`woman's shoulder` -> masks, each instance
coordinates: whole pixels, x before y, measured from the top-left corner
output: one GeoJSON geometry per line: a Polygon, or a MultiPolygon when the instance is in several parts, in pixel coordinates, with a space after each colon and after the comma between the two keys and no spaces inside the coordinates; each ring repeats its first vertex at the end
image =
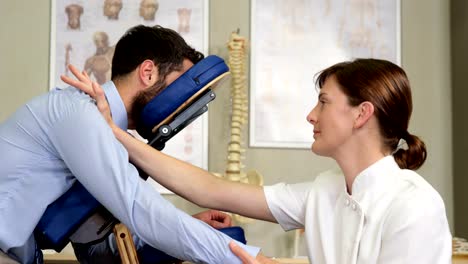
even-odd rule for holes
{"type": "Polygon", "coordinates": [[[408,196],[412,196],[416,195],[415,199],[419,197],[427,199],[430,198],[436,200],[441,200],[441,196],[434,187],[419,174],[412,170],[404,169],[400,169],[397,174],[398,186],[402,195],[408,196]]]}
{"type": "Polygon", "coordinates": [[[407,170],[403,170],[396,176],[398,177],[399,193],[394,196],[389,208],[383,218],[382,233],[382,240],[386,246],[385,250],[400,249],[410,249],[407,253],[407,258],[411,255],[419,258],[418,254],[423,254],[427,258],[449,258],[451,249],[451,235],[445,208],[443,200],[436,190],[416,172],[407,170]]]}
{"type": "Polygon", "coordinates": [[[415,217],[421,217],[423,218],[429,215],[438,215],[446,219],[446,215],[444,202],[441,196],[435,188],[420,175],[416,172],[411,170],[403,169],[396,173],[396,195],[391,207],[392,208],[391,212],[400,215],[401,217],[405,217],[405,215],[411,215],[415,217]]]}

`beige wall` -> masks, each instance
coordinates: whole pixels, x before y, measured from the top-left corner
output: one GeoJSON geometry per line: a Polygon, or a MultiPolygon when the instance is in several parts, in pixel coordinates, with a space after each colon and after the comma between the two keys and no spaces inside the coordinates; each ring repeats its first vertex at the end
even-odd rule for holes
{"type": "Polygon", "coordinates": [[[22,1],[6,0],[0,2],[0,121],[2,121],[14,111],[18,107],[34,96],[46,91],[48,86],[49,56],[50,7],[48,1],[22,1]]]}
{"type": "Polygon", "coordinates": [[[413,91],[414,110],[410,130],[424,139],[428,148],[428,158],[420,172],[441,194],[446,204],[447,213],[451,223],[453,223],[453,199],[452,130],[451,101],[451,72],[450,49],[450,18],[449,1],[441,0],[402,1],[402,63],[408,74],[412,85],[413,91]]]}
{"type": "MultiPolygon", "coordinates": [[[[426,141],[429,151],[428,160],[420,172],[441,194],[444,198],[450,223],[453,223],[452,144],[450,55],[449,1],[441,0],[402,0],[402,63],[408,74],[413,86],[414,112],[410,130],[426,141]]],[[[4,119],[28,99],[47,90],[49,54],[49,3],[45,1],[4,0],[0,2],[0,121],[4,119]]],[[[266,185],[282,181],[293,182],[312,180],[317,173],[334,165],[332,161],[312,155],[308,150],[274,149],[249,148],[246,153],[246,169],[256,169],[264,175],[266,185]]],[[[242,35],[249,36],[249,0],[212,0],[210,7],[210,52],[226,57],[227,53],[225,46],[231,31],[239,28],[242,35]]],[[[228,85],[218,90],[217,100],[210,105],[210,117],[209,166],[212,171],[223,172],[224,168],[227,142],[229,110],[228,85]]],[[[267,255],[286,256],[291,254],[293,234],[283,232],[278,225],[257,221],[246,226],[248,243],[262,246],[267,255]]],[[[189,212],[201,210],[177,197],[167,197],[179,207],[189,212]]],[[[305,119],[301,116],[292,118],[305,119]]]]}

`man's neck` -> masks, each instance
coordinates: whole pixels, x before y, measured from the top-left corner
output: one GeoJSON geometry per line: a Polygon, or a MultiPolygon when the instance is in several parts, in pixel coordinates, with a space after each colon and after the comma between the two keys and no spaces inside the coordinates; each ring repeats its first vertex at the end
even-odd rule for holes
{"type": "Polygon", "coordinates": [[[121,98],[124,104],[127,113],[128,121],[128,125],[129,129],[134,127],[134,123],[132,118],[131,111],[133,106],[134,98],[135,98],[137,89],[133,88],[129,81],[123,80],[116,80],[118,81],[114,81],[114,83],[121,98]]]}

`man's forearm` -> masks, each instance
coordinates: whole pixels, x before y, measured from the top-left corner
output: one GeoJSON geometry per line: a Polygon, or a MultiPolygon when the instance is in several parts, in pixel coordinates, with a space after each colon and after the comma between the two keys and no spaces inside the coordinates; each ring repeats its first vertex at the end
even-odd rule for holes
{"type": "MultiPolygon", "coordinates": [[[[186,214],[175,207],[160,195],[151,195],[151,197],[145,197],[144,193],[149,193],[145,189],[151,189],[151,186],[144,184],[140,192],[142,194],[137,194],[133,211],[134,226],[136,235],[140,237],[151,245],[167,253],[180,259],[187,260],[196,263],[241,263],[228,248],[228,244],[232,239],[202,222],[186,214]]],[[[258,248],[243,246],[252,256],[256,256],[259,250],[258,248]]]]}

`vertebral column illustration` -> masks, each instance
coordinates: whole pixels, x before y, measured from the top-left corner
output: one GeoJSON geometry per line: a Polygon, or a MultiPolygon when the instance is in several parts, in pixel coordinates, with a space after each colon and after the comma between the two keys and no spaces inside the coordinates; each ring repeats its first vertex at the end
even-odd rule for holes
{"type": "MultiPolygon", "coordinates": [[[[247,40],[236,33],[232,33],[227,46],[229,50],[229,58],[228,62],[232,76],[231,83],[231,98],[232,102],[230,131],[230,140],[228,144],[227,155],[227,164],[224,177],[231,181],[259,185],[263,185],[263,178],[257,171],[251,170],[246,173],[243,169],[245,167],[242,162],[244,151],[245,153],[243,138],[244,129],[247,125],[248,121],[248,106],[247,83],[246,71],[247,47],[247,40]]],[[[249,219],[238,215],[234,215],[234,219],[239,222],[249,222],[249,219]]]]}

